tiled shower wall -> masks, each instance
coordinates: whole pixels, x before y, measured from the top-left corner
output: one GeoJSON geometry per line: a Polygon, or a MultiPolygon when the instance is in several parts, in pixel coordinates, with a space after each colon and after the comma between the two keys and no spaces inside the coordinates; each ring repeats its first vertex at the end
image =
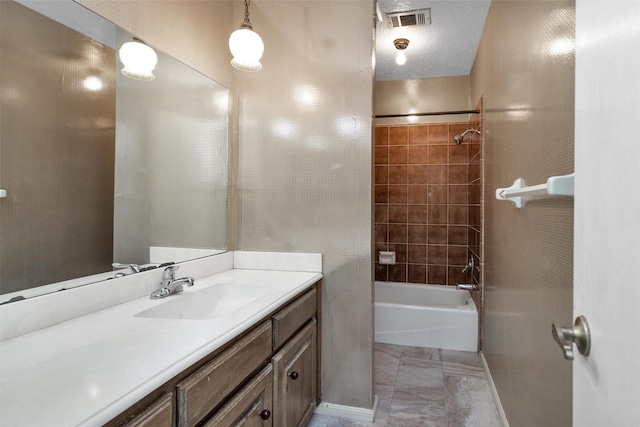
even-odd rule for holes
{"type": "Polygon", "coordinates": [[[424,284],[454,285],[469,282],[469,278],[461,272],[468,261],[468,248],[471,242],[478,245],[473,248],[479,256],[480,184],[481,137],[473,132],[466,135],[461,145],[456,145],[452,138],[468,129],[468,122],[421,125],[393,126],[377,126],[375,132],[375,280],[424,284]],[[395,251],[397,264],[390,266],[378,264],[378,251],[395,251]],[[474,233],[469,229],[470,214],[474,215],[474,233]]]}

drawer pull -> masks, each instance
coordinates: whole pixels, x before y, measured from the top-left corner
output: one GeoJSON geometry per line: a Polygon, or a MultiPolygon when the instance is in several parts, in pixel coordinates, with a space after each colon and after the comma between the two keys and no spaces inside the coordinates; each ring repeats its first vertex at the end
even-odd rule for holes
{"type": "Polygon", "coordinates": [[[265,409],[260,413],[260,417],[261,419],[266,421],[267,420],[270,418],[271,414],[270,410],[266,409],[265,409]]]}
{"type": "Polygon", "coordinates": [[[294,371],[289,374],[289,377],[293,380],[294,380],[298,379],[299,375],[298,372],[294,371]]]}

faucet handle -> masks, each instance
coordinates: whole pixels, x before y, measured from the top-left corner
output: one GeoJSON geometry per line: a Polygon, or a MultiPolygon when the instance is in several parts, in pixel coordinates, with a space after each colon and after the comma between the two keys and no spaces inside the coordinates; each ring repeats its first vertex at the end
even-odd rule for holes
{"type": "Polygon", "coordinates": [[[467,273],[465,272],[471,271],[471,274],[473,274],[475,267],[475,265],[474,258],[471,256],[470,255],[468,264],[462,269],[462,273],[467,273]]]}
{"type": "Polygon", "coordinates": [[[169,281],[171,281],[175,279],[175,271],[181,268],[177,265],[170,265],[165,268],[163,272],[162,277],[163,281],[171,280],[169,281]]]}

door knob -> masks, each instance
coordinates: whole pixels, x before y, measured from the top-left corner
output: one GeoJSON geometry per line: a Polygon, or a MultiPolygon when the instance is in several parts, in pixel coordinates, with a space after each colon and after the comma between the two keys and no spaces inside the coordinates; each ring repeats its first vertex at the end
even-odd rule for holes
{"type": "Polygon", "coordinates": [[[552,335],[561,348],[565,359],[570,360],[574,359],[573,347],[572,344],[575,343],[578,350],[582,355],[586,356],[589,354],[591,341],[590,332],[586,318],[584,316],[580,316],[575,319],[574,328],[564,327],[557,323],[552,323],[552,335]]]}

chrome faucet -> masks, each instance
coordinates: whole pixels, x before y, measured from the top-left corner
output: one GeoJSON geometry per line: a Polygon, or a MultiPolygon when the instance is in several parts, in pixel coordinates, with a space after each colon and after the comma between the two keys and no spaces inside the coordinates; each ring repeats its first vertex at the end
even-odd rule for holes
{"type": "Polygon", "coordinates": [[[477,291],[480,289],[479,285],[475,284],[457,284],[456,287],[457,290],[466,290],[471,292],[472,291],[477,291]]]}
{"type": "Polygon", "coordinates": [[[176,279],[175,276],[175,271],[179,269],[179,266],[175,265],[169,265],[163,272],[162,277],[161,288],[151,293],[150,298],[153,299],[160,299],[183,291],[183,285],[186,285],[190,287],[194,285],[194,279],[191,277],[187,277],[176,279]]]}
{"type": "MultiPolygon", "coordinates": [[[[473,282],[473,275],[475,268],[474,258],[471,255],[469,258],[469,263],[462,269],[462,273],[467,275],[469,281],[473,282]]],[[[470,292],[473,291],[477,291],[480,289],[479,285],[471,283],[473,284],[457,284],[456,287],[457,290],[466,290],[470,292]]]]}
{"type": "Polygon", "coordinates": [[[135,264],[118,263],[114,263],[113,262],[112,267],[119,269],[130,268],[132,273],[137,273],[141,271],[139,265],[135,264]]]}

